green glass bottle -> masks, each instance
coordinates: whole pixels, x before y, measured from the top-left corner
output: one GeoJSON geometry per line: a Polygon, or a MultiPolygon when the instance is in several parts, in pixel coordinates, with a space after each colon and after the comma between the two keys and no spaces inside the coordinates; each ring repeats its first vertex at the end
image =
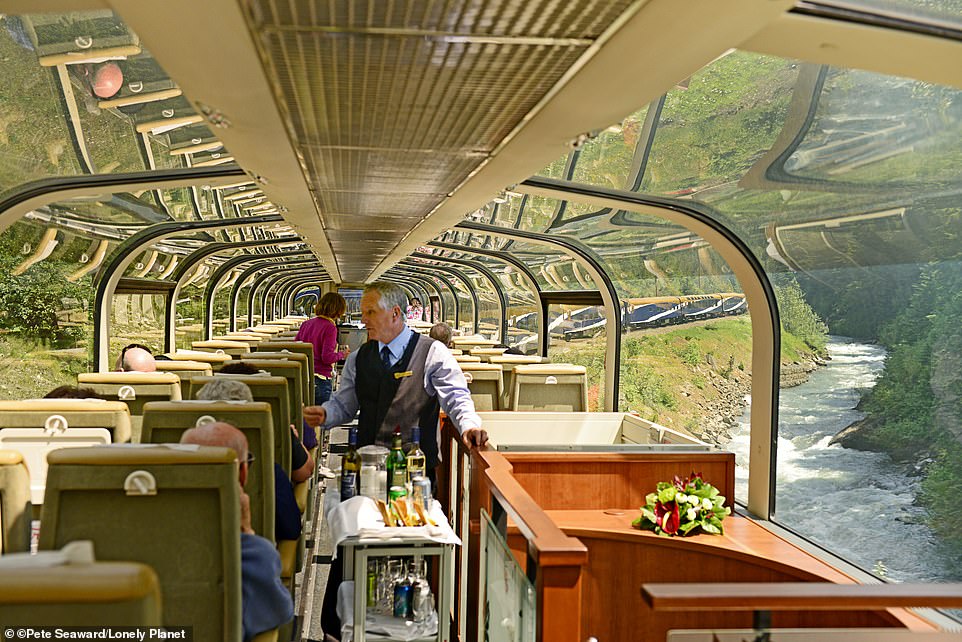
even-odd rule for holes
{"type": "Polygon", "coordinates": [[[414,426],[412,434],[412,444],[407,454],[406,459],[408,482],[418,477],[424,477],[426,470],[426,458],[424,453],[420,447],[420,426],[414,426]]]}
{"type": "Polygon", "coordinates": [[[407,472],[406,459],[403,449],[402,439],[400,425],[395,428],[392,440],[392,446],[386,460],[388,501],[390,501],[390,491],[392,487],[399,487],[404,488],[407,481],[407,472]]]}
{"type": "Polygon", "coordinates": [[[340,499],[343,501],[359,494],[361,465],[363,460],[357,450],[357,428],[351,428],[349,432],[349,444],[348,449],[342,457],[341,481],[340,486],[340,499]]]}

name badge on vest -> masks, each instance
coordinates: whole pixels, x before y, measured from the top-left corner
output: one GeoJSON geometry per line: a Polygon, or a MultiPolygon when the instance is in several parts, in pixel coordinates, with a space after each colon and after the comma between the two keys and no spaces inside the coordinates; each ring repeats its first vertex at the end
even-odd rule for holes
{"type": "Polygon", "coordinates": [[[404,372],[400,372],[394,373],[394,378],[396,379],[400,379],[412,376],[413,375],[413,371],[402,371],[404,372]]]}

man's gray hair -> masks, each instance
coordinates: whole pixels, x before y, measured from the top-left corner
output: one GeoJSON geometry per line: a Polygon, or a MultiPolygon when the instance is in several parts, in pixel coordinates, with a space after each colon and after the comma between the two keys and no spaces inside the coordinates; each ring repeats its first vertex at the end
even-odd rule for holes
{"type": "Polygon", "coordinates": [[[249,387],[241,381],[234,379],[225,378],[217,379],[206,384],[199,390],[196,396],[198,400],[217,401],[253,401],[253,396],[249,387]]]}
{"type": "Polygon", "coordinates": [[[366,286],[363,293],[375,292],[379,294],[379,307],[385,310],[390,310],[396,306],[400,308],[402,314],[406,311],[408,302],[408,297],[401,287],[393,283],[381,281],[377,281],[366,286]]]}

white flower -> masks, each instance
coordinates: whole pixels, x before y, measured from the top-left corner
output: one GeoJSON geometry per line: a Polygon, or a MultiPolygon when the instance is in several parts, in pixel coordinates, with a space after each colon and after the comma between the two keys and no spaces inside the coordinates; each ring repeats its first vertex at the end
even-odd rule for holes
{"type": "Polygon", "coordinates": [[[696,509],[694,508],[689,508],[686,513],[687,518],[689,521],[693,521],[696,519],[697,515],[698,514],[696,509]]]}
{"type": "Polygon", "coordinates": [[[679,504],[683,504],[688,503],[689,497],[683,493],[679,492],[675,496],[675,501],[679,504]]]}
{"type": "Polygon", "coordinates": [[[701,501],[701,505],[704,510],[710,510],[713,508],[713,504],[711,500],[707,498],[703,498],[701,501]]]}

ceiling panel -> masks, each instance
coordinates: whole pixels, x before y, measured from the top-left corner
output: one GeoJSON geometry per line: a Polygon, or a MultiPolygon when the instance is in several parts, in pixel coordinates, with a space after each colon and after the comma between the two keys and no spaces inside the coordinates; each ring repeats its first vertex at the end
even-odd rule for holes
{"type": "MultiPolygon", "coordinates": [[[[518,0],[370,0],[366,2],[250,0],[249,18],[275,91],[288,115],[289,132],[298,150],[326,232],[335,252],[360,239],[349,234],[346,216],[364,216],[363,230],[393,230],[390,239],[397,243],[471,176],[578,62],[598,36],[636,2],[591,0],[544,0],[524,3],[518,0]]],[[[350,260],[351,270],[340,270],[346,281],[364,281],[385,255],[380,244],[364,257],[337,258],[339,265],[350,260]]]]}

